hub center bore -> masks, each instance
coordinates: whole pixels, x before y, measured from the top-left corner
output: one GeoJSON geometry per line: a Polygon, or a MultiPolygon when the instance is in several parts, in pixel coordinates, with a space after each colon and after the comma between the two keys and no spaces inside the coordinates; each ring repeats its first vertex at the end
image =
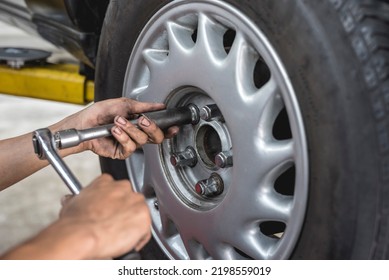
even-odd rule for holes
{"type": "Polygon", "coordinates": [[[216,129],[210,125],[206,124],[201,126],[197,133],[196,138],[196,148],[201,159],[204,164],[209,167],[215,167],[215,159],[218,154],[222,151],[222,142],[218,133],[216,129]]]}

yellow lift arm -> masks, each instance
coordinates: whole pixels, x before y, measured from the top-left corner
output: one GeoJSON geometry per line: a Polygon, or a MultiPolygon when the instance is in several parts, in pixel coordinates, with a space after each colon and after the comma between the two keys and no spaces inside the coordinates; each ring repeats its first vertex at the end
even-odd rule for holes
{"type": "Polygon", "coordinates": [[[36,98],[76,104],[85,104],[94,101],[94,83],[87,80],[85,76],[79,74],[79,66],[71,64],[50,64],[39,66],[25,66],[20,69],[13,69],[6,65],[0,64],[0,93],[12,95],[36,98]]]}

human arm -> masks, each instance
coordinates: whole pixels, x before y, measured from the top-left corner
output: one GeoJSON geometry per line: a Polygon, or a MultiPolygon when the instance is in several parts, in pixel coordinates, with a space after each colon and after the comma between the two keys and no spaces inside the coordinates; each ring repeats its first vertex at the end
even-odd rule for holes
{"type": "Polygon", "coordinates": [[[140,250],[150,238],[150,226],[151,222],[148,208],[142,195],[134,192],[129,181],[114,181],[110,175],[102,175],[81,191],[79,195],[68,200],[61,211],[59,219],[33,238],[6,253],[0,259],[105,259],[119,256],[133,249],[140,250]]]}
{"type": "MultiPolygon", "coordinates": [[[[119,116],[124,120],[134,114],[163,109],[165,105],[157,103],[145,103],[126,98],[118,98],[95,103],[81,111],[74,114],[49,127],[52,132],[71,128],[84,129],[104,124],[115,122],[116,126],[112,129],[113,137],[101,139],[97,139],[83,143],[76,147],[58,151],[62,157],[87,150],[91,150],[100,156],[123,159],[129,156],[138,147],[145,144],[148,140],[154,143],[161,143],[164,138],[163,132],[152,122],[148,123],[147,119],[139,118],[139,129],[127,121],[123,125],[120,121],[119,116]]],[[[47,161],[43,161],[38,159],[34,152],[32,144],[32,134],[30,133],[10,139],[0,140],[0,191],[37,171],[47,165],[47,161]]],[[[171,128],[170,133],[174,134],[174,131],[178,128],[171,128]]]]}

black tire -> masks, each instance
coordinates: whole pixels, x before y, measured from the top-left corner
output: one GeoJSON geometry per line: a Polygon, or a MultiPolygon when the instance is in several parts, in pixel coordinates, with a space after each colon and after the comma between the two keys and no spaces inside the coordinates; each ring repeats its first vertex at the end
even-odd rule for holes
{"type": "MultiPolygon", "coordinates": [[[[389,1],[383,0],[273,1],[227,0],[226,2],[236,7],[256,24],[268,38],[284,64],[296,93],[303,117],[309,150],[309,197],[305,220],[299,240],[291,257],[301,259],[389,259],[388,243],[389,223],[389,128],[388,123],[389,103],[389,1]]],[[[123,83],[128,61],[133,47],[144,26],[159,9],[172,1],[135,0],[131,1],[111,1],[106,17],[100,42],[96,75],[96,100],[122,96],[123,83]]],[[[102,170],[112,174],[119,179],[128,176],[124,162],[101,159],[102,170]]],[[[164,258],[163,254],[156,244],[152,244],[143,251],[145,258],[164,258]]]]}

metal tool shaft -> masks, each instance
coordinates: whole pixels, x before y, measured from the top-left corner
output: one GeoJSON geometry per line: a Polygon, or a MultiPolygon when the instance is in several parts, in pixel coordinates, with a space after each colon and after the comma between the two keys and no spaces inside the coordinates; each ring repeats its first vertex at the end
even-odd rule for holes
{"type": "MultiPolygon", "coordinates": [[[[165,130],[172,126],[198,123],[200,118],[200,113],[198,107],[190,103],[188,106],[181,107],[146,113],[142,114],[151,120],[155,122],[157,126],[163,130],[165,130]]],[[[111,130],[115,124],[109,124],[82,130],[70,129],[56,132],[54,136],[56,145],[60,149],[70,148],[76,146],[85,141],[100,138],[107,137],[112,135],[111,130]]],[[[137,119],[129,121],[137,126],[137,119]]]]}

